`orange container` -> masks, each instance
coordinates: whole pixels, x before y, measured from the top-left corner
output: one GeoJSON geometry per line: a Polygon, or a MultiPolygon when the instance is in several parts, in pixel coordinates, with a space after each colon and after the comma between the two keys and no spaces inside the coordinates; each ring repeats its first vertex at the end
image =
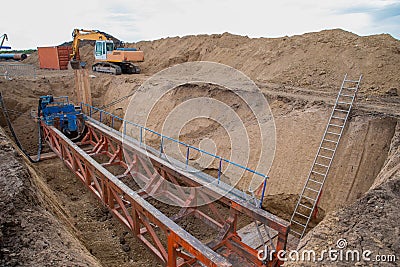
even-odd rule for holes
{"type": "MultiPolygon", "coordinates": [[[[68,46],[58,46],[56,47],[38,47],[38,52],[40,67],[41,69],[45,69],[62,70],[68,69],[68,66],[70,55],[72,52],[72,47],[68,46]]],[[[79,54],[77,58],[79,61],[79,54]]]]}

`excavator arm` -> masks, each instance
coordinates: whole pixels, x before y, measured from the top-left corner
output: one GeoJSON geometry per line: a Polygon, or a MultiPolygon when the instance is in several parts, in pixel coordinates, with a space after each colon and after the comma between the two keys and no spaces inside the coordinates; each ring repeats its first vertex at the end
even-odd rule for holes
{"type": "Polygon", "coordinates": [[[77,57],[79,49],[79,45],[81,40],[92,40],[96,41],[101,40],[107,40],[108,38],[102,33],[96,30],[95,30],[74,29],[73,34],[72,32],[73,40],[72,49],[72,53],[70,56],[71,67],[74,69],[78,69],[82,67],[80,62],[77,59],[77,57]]]}
{"type": "Polygon", "coordinates": [[[5,48],[9,49],[12,47],[3,47],[4,42],[5,40],[8,41],[8,37],[7,34],[2,34],[4,35],[0,36],[0,41],[1,39],[0,45],[0,49],[5,48]]]}

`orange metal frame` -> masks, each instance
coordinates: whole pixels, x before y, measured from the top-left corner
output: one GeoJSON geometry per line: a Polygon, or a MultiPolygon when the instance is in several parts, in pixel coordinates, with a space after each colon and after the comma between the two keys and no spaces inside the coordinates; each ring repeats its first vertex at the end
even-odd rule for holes
{"type": "Polygon", "coordinates": [[[133,142],[123,141],[121,133],[93,120],[88,120],[86,124],[88,132],[79,144],[75,144],[54,127],[42,124],[45,139],[52,149],[75,174],[120,221],[140,240],[147,246],[165,266],[200,266],[198,261],[207,266],[278,266],[282,264],[275,256],[270,262],[262,262],[257,257],[257,250],[250,247],[242,242],[237,232],[238,215],[245,215],[255,221],[260,222],[277,231],[276,246],[276,251],[285,250],[289,229],[289,223],[245,201],[208,184],[190,173],[177,169],[167,161],[150,153],[133,142]],[[198,222],[202,222],[217,232],[216,237],[205,245],[177,224],[187,216],[194,216],[198,222]],[[161,196],[172,200],[181,207],[177,213],[168,217],[146,200],[156,196],[161,196]],[[122,181],[133,176],[144,182],[140,189],[135,191],[122,181]],[[197,197],[207,200],[217,196],[219,204],[211,202],[201,207],[190,205],[197,197]],[[173,195],[170,189],[171,185],[178,185],[183,183],[191,188],[189,194],[176,187],[173,195]],[[106,169],[113,166],[121,166],[123,171],[117,176],[106,169]],[[146,159],[154,166],[154,170],[148,167],[146,159]],[[209,212],[203,211],[205,206],[209,212]]]}

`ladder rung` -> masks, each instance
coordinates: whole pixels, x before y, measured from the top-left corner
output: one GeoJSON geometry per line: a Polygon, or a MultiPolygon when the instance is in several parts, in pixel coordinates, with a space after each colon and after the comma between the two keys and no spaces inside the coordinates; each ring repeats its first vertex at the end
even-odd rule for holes
{"type": "Polygon", "coordinates": [[[322,176],[325,176],[327,174],[323,174],[315,171],[312,171],[310,172],[315,173],[322,176]]]}
{"type": "Polygon", "coordinates": [[[327,131],[326,133],[331,134],[337,135],[340,136],[341,134],[340,133],[336,133],[327,131]]]}
{"type": "Polygon", "coordinates": [[[324,147],[321,147],[321,149],[322,149],[334,152],[336,150],[328,148],[324,147]]]}
{"type": "MultiPolygon", "coordinates": [[[[295,220],[292,220],[292,222],[294,222],[296,224],[303,226],[304,229],[306,227],[306,225],[299,222],[295,220]]],[[[296,213],[297,213],[297,212],[296,211],[296,213]]]]}
{"type": "Polygon", "coordinates": [[[349,110],[343,110],[335,108],[334,110],[337,111],[344,112],[345,113],[349,113],[349,110]]]}
{"type": "MultiPolygon", "coordinates": [[[[290,221],[293,222],[296,224],[300,225],[304,227],[305,225],[295,220],[290,221]]],[[[296,211],[296,213],[297,213],[297,212],[296,211]]]]}
{"type": "Polygon", "coordinates": [[[329,168],[329,166],[323,164],[317,163],[314,164],[317,165],[327,168],[329,168]]]}
{"type": "Polygon", "coordinates": [[[347,97],[349,97],[354,98],[355,96],[355,95],[341,94],[340,95],[340,96],[347,97]]]}
{"type": "Polygon", "coordinates": [[[307,189],[314,192],[318,193],[319,191],[308,187],[304,187],[307,189]]]}
{"type": "Polygon", "coordinates": [[[307,216],[296,211],[295,214],[297,214],[307,219],[309,219],[309,216],[307,216]]]}
{"type": "Polygon", "coordinates": [[[325,141],[334,143],[338,143],[339,142],[327,139],[322,139],[325,141]]]}
{"type": "Polygon", "coordinates": [[[322,155],[318,155],[318,157],[320,157],[331,160],[333,158],[329,157],[322,155]]]}
{"type": "Polygon", "coordinates": [[[314,183],[322,184],[322,182],[317,181],[310,178],[309,181],[316,182],[314,183]]]}
{"type": "Polygon", "coordinates": [[[348,82],[359,83],[359,80],[345,80],[343,81],[348,82]]]}
{"type": "Polygon", "coordinates": [[[350,105],[352,103],[338,101],[337,103],[340,104],[350,105]]]}
{"type": "Polygon", "coordinates": [[[329,126],[340,127],[338,128],[342,128],[345,126],[341,126],[336,124],[328,124],[329,126]]]}
{"type": "Polygon", "coordinates": [[[312,210],[312,208],[307,206],[300,203],[299,204],[299,205],[306,208],[310,210],[312,210]]]}
{"type": "Polygon", "coordinates": [[[300,233],[298,233],[298,232],[291,229],[290,228],[290,232],[294,233],[300,236],[301,238],[302,234],[300,233]]]}
{"type": "Polygon", "coordinates": [[[338,117],[336,116],[332,116],[333,119],[336,119],[345,120],[345,118],[338,117]]]}
{"type": "Polygon", "coordinates": [[[303,195],[302,198],[305,198],[314,202],[315,202],[315,199],[313,199],[303,195]]]}

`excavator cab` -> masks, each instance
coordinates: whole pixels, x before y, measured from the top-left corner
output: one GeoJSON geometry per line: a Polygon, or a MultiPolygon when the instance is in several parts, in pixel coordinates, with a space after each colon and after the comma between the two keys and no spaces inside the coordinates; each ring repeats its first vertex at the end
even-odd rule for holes
{"type": "Polygon", "coordinates": [[[95,46],[95,59],[98,60],[104,61],[107,60],[107,55],[112,53],[112,52],[114,49],[114,44],[112,40],[97,40],[95,46]]]}

